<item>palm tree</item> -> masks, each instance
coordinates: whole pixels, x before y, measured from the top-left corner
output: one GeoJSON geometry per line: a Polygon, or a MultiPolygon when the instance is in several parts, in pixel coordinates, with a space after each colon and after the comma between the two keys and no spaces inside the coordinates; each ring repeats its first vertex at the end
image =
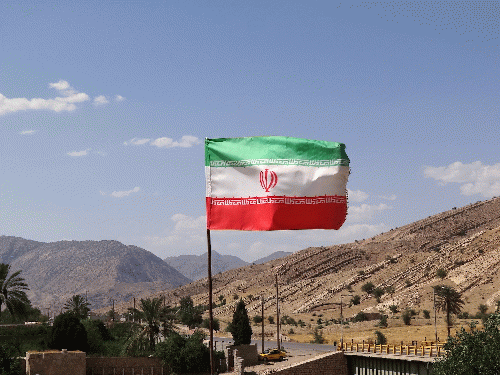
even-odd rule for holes
{"type": "Polygon", "coordinates": [[[438,312],[442,310],[446,311],[446,318],[448,337],[450,337],[451,321],[451,314],[459,314],[462,308],[465,303],[461,298],[461,294],[453,288],[449,286],[442,285],[438,285],[433,287],[437,298],[436,301],[436,308],[438,312]]]}
{"type": "Polygon", "coordinates": [[[30,305],[30,302],[26,294],[25,290],[29,290],[28,286],[23,278],[19,276],[21,270],[15,272],[9,276],[10,266],[9,264],[0,263],[0,314],[3,303],[5,304],[11,315],[19,315],[23,313],[26,307],[30,305]]]}
{"type": "Polygon", "coordinates": [[[144,344],[144,340],[147,339],[149,348],[150,351],[154,351],[156,342],[160,333],[160,328],[163,323],[164,331],[166,330],[167,321],[171,314],[170,309],[162,306],[163,299],[159,297],[155,298],[151,298],[141,299],[139,305],[140,310],[135,310],[131,309],[129,310],[136,313],[136,317],[138,316],[145,321],[145,325],[142,330],[141,330],[131,337],[125,347],[125,352],[130,352],[139,349],[145,349],[144,344]]]}
{"type": "Polygon", "coordinates": [[[65,304],[63,308],[67,311],[74,313],[80,320],[86,318],[90,310],[90,305],[84,297],[80,295],[73,295],[65,304]]]}

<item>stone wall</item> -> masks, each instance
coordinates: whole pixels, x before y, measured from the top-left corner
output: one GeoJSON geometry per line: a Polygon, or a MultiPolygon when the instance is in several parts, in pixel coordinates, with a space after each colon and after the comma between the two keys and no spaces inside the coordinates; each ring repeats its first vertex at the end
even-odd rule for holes
{"type": "Polygon", "coordinates": [[[139,374],[158,375],[169,374],[168,370],[163,366],[161,361],[159,358],[133,357],[87,357],[86,370],[87,375],[108,375],[115,374],[126,375],[139,374]]]}
{"type": "Polygon", "coordinates": [[[79,351],[64,351],[28,352],[26,353],[26,373],[30,375],[66,375],[70,374],[75,375],[86,375],[86,353],[79,351]]]}
{"type": "Polygon", "coordinates": [[[284,375],[308,375],[312,374],[317,375],[329,375],[333,374],[338,375],[349,375],[348,370],[347,361],[342,352],[337,352],[333,353],[329,353],[312,358],[309,360],[277,370],[269,370],[269,373],[284,375]]]}
{"type": "Polygon", "coordinates": [[[255,344],[251,344],[249,345],[242,345],[236,346],[232,345],[225,348],[226,363],[227,369],[234,368],[234,356],[233,352],[236,348],[238,351],[238,356],[244,360],[243,365],[244,367],[251,366],[258,364],[258,360],[257,345],[255,344]]]}

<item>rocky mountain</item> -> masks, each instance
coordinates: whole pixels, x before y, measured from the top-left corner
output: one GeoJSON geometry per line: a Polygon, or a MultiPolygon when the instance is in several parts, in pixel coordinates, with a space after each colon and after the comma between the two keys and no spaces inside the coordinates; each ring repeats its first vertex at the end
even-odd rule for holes
{"type": "MultiPolygon", "coordinates": [[[[368,239],[340,245],[309,248],[263,264],[255,264],[217,274],[213,276],[214,301],[219,295],[240,297],[244,299],[250,314],[257,314],[260,310],[260,295],[264,296],[266,314],[272,314],[275,308],[275,278],[278,274],[282,313],[311,321],[318,312],[329,318],[339,316],[341,295],[345,295],[344,303],[354,295],[361,295],[361,304],[343,309],[346,316],[353,315],[362,310],[366,312],[384,311],[390,315],[388,306],[397,305],[399,309],[410,308],[432,310],[432,286],[439,284],[451,285],[461,293],[466,303],[464,310],[476,314],[479,304],[486,304],[492,312],[500,296],[500,198],[494,198],[437,214],[368,239]],[[367,281],[388,291],[377,302],[376,298],[363,292],[361,288],[367,281]]],[[[172,305],[177,303],[182,296],[191,295],[196,303],[208,304],[207,279],[200,280],[163,293],[172,305]]],[[[230,320],[237,298],[227,298],[228,304],[215,308],[214,316],[223,320],[230,320]]]]}
{"type": "MultiPolygon", "coordinates": [[[[164,259],[165,262],[177,270],[185,276],[192,280],[198,280],[207,277],[207,265],[208,261],[207,256],[207,252],[199,256],[193,255],[184,255],[173,257],[168,257],[164,259]]],[[[245,266],[250,264],[235,256],[218,254],[220,253],[212,250],[212,274],[215,274],[229,270],[245,266]]]]}
{"type": "Polygon", "coordinates": [[[88,294],[88,299],[94,309],[109,305],[112,299],[118,301],[128,301],[133,297],[145,296],[157,291],[169,289],[185,284],[191,281],[150,252],[135,246],[128,246],[116,241],[61,241],[50,243],[37,242],[16,237],[0,236],[0,260],[5,263],[10,263],[12,271],[22,270],[21,276],[26,280],[30,288],[28,295],[34,306],[57,309],[74,294],[88,294]]]}
{"type": "MultiPolygon", "coordinates": [[[[192,280],[199,280],[207,277],[207,253],[198,256],[194,255],[183,255],[165,258],[164,261],[177,270],[185,276],[192,280]]],[[[236,256],[219,254],[215,251],[212,251],[212,274],[216,274],[230,270],[250,265],[251,263],[246,262],[236,256]]],[[[278,251],[263,258],[258,259],[252,263],[256,264],[260,264],[292,254],[291,252],[278,251]]]]}

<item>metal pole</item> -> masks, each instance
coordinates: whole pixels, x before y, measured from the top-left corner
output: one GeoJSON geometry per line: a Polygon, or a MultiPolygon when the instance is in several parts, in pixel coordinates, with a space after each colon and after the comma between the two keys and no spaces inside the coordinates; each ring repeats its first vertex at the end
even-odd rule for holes
{"type": "Polygon", "coordinates": [[[276,279],[276,306],[277,320],[276,325],[277,323],[277,347],[279,351],[280,349],[280,328],[279,305],[279,298],[278,279],[278,274],[275,275],[276,279]]]}
{"type": "Polygon", "coordinates": [[[262,327],[262,354],[264,351],[264,297],[262,294],[261,299],[261,305],[262,327]]]}
{"type": "Polygon", "coordinates": [[[434,311],[435,319],[434,317],[435,333],[435,339],[436,345],[438,340],[437,327],[437,323],[436,306],[436,302],[435,289],[433,289],[433,301],[434,311]]]}
{"type": "Polygon", "coordinates": [[[208,276],[209,298],[209,323],[210,341],[209,346],[210,344],[210,374],[213,375],[214,373],[214,366],[213,343],[213,320],[212,297],[212,284],[211,261],[211,244],[210,229],[207,229],[207,244],[208,266],[208,276]]]}
{"type": "Polygon", "coordinates": [[[133,301],[133,310],[134,308],[133,313],[133,321],[135,324],[135,314],[136,304],[136,300],[134,296],[133,301]]]}

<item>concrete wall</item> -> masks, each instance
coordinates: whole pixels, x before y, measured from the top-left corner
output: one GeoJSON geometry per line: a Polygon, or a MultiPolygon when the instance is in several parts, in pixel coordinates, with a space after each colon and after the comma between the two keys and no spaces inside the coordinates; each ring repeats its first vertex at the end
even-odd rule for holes
{"type": "Polygon", "coordinates": [[[48,351],[46,352],[27,352],[26,357],[26,373],[30,375],[66,375],[70,374],[75,375],[86,375],[86,353],[79,351],[48,351]]]}
{"type": "Polygon", "coordinates": [[[288,367],[272,371],[273,374],[286,375],[308,375],[312,374],[317,375],[349,375],[348,370],[347,361],[342,352],[337,352],[333,353],[328,353],[311,359],[288,367]]]}

